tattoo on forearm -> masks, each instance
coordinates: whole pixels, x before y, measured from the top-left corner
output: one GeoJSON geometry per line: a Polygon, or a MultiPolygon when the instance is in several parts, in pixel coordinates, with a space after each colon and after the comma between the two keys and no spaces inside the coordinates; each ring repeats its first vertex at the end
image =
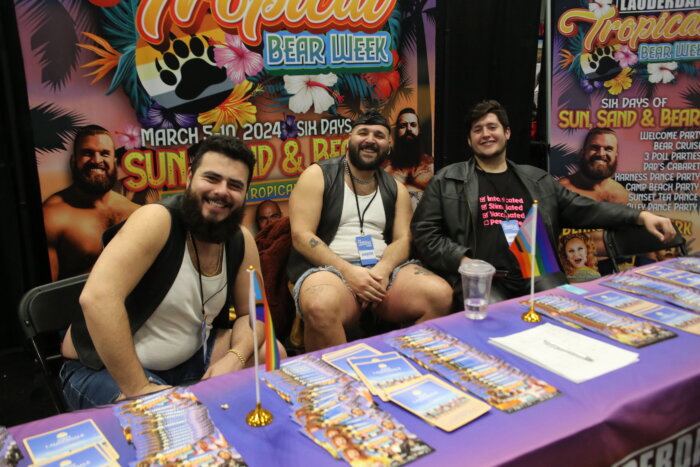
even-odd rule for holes
{"type": "Polygon", "coordinates": [[[319,241],[315,238],[311,238],[309,241],[309,246],[310,244],[311,248],[315,248],[319,243],[319,241]]]}
{"type": "Polygon", "coordinates": [[[432,272],[420,266],[416,266],[415,270],[414,271],[414,275],[435,275],[432,272]]]}

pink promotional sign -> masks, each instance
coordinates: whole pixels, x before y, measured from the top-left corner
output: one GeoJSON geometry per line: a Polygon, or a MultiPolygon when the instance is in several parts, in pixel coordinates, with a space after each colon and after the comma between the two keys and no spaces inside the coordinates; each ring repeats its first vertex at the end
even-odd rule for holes
{"type": "MultiPolygon", "coordinates": [[[[551,142],[550,172],[566,187],[594,199],[623,203],[671,218],[688,242],[689,250],[697,250],[700,222],[700,14],[695,1],[669,0],[603,0],[594,2],[571,0],[554,0],[552,8],[553,19],[551,142]]],[[[605,253],[599,234],[566,229],[563,233],[572,243],[568,249],[563,236],[560,242],[560,255],[570,277],[580,274],[587,279],[597,277],[594,248],[600,258],[605,253]],[[579,250],[580,257],[575,259],[573,249],[579,250]]]]}

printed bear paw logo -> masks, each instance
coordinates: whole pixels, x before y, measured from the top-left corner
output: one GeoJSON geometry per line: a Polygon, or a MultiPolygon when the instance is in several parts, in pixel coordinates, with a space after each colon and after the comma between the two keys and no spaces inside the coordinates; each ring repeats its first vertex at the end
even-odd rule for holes
{"type": "Polygon", "coordinates": [[[194,36],[189,36],[189,42],[185,42],[184,38],[175,39],[172,43],[171,50],[163,54],[163,65],[158,59],[154,62],[163,83],[175,88],[175,95],[181,99],[189,101],[199,97],[208,87],[221,83],[227,79],[225,69],[217,67],[214,60],[213,46],[207,45],[207,39],[194,36]]]}
{"type": "Polygon", "coordinates": [[[618,62],[614,59],[613,55],[619,46],[605,46],[594,50],[590,53],[581,54],[581,68],[587,79],[595,81],[606,81],[618,75],[622,70],[618,62]]]}

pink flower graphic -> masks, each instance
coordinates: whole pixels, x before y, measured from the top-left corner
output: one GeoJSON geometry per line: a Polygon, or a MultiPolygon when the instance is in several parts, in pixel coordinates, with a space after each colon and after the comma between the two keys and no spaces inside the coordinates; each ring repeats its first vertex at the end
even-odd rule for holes
{"type": "Polygon", "coordinates": [[[626,68],[631,67],[638,62],[638,58],[636,54],[630,50],[627,45],[621,45],[620,50],[614,53],[614,58],[619,64],[622,69],[626,68]]]}
{"type": "Polygon", "coordinates": [[[246,48],[239,36],[230,34],[225,34],[226,42],[225,44],[212,39],[209,40],[210,45],[214,45],[214,60],[217,66],[226,68],[227,75],[232,82],[236,84],[240,84],[249,76],[257,75],[263,68],[263,60],[261,55],[246,48]]]}
{"type": "Polygon", "coordinates": [[[131,125],[127,125],[123,131],[115,131],[116,139],[118,146],[123,146],[127,150],[133,149],[141,147],[141,128],[137,126],[131,125]]]}

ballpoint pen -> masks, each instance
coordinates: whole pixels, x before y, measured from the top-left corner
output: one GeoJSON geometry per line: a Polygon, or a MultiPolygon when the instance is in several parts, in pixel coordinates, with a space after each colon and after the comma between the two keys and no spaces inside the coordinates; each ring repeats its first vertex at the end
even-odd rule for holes
{"type": "Polygon", "coordinates": [[[548,346],[557,350],[559,350],[582,359],[592,362],[595,361],[590,356],[574,351],[564,347],[562,347],[547,340],[542,341],[548,346]]]}

